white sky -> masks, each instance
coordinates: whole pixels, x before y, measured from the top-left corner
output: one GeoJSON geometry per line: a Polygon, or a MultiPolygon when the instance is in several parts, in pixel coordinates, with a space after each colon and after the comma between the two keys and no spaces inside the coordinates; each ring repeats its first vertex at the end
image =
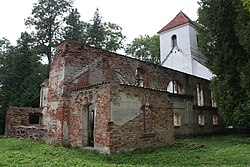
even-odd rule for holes
{"type": "MultiPolygon", "coordinates": [[[[129,43],[135,38],[141,35],[147,34],[151,36],[155,34],[164,26],[169,22],[182,10],[190,19],[195,20],[197,19],[197,11],[198,7],[197,0],[74,0],[74,6],[77,7],[81,15],[81,20],[86,21],[91,20],[96,9],[98,7],[102,17],[103,17],[103,21],[114,23],[118,25],[123,28],[122,32],[127,38],[126,42],[129,43]]],[[[37,0],[1,0],[0,5],[0,38],[5,37],[11,41],[14,45],[16,40],[20,37],[21,32],[25,31],[24,19],[31,15],[33,3],[37,2],[37,0]]]]}

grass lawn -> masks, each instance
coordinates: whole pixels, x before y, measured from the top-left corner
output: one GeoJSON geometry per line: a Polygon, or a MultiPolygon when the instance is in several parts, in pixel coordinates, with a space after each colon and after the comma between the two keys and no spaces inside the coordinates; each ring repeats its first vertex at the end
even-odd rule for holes
{"type": "Polygon", "coordinates": [[[124,166],[250,166],[250,136],[212,136],[210,137],[197,137],[177,139],[176,144],[170,147],[153,150],[138,151],[108,155],[98,153],[94,151],[82,150],[75,148],[67,148],[59,147],[42,143],[43,142],[29,140],[8,138],[6,139],[0,137],[0,166],[20,166],[31,167],[38,166],[42,167],[47,166],[56,166],[60,167],[67,166],[124,166]]]}

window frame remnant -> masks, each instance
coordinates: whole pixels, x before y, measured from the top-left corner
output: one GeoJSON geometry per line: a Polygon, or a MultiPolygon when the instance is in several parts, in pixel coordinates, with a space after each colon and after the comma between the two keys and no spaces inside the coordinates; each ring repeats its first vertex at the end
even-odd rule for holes
{"type": "Polygon", "coordinates": [[[198,117],[198,122],[199,126],[204,126],[205,124],[205,116],[203,114],[199,114],[198,117]]]}
{"type": "Polygon", "coordinates": [[[203,86],[199,84],[197,84],[197,105],[200,106],[204,106],[204,99],[203,90],[203,86]]]}
{"type": "Polygon", "coordinates": [[[142,76],[142,69],[139,67],[138,67],[135,72],[135,85],[138,86],[143,87],[144,86],[144,82],[142,76]]]}
{"type": "Polygon", "coordinates": [[[177,94],[182,94],[182,88],[178,81],[174,80],[171,80],[168,84],[167,88],[167,92],[177,94]]]}
{"type": "Polygon", "coordinates": [[[218,125],[219,124],[219,120],[218,116],[214,114],[212,117],[213,126],[214,125],[218,125]]]}
{"type": "Polygon", "coordinates": [[[181,125],[181,114],[177,113],[174,113],[174,126],[176,127],[180,127],[181,125]]]}

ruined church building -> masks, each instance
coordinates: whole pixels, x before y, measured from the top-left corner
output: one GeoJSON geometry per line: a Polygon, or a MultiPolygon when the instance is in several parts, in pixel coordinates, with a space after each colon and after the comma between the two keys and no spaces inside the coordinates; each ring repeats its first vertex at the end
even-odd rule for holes
{"type": "Polygon", "coordinates": [[[213,75],[204,65],[204,57],[199,51],[197,44],[197,36],[196,25],[183,12],[179,12],[176,17],[159,31],[160,41],[161,65],[158,65],[91,47],[72,41],[63,41],[57,48],[57,55],[52,63],[48,79],[41,85],[40,108],[24,108],[10,107],[6,115],[6,135],[13,136],[26,137],[43,140],[49,143],[82,147],[92,147],[97,151],[108,153],[147,148],[163,147],[172,144],[175,136],[188,135],[199,135],[220,133],[222,129],[222,124],[217,112],[216,105],[209,87],[210,80],[213,75]]]}

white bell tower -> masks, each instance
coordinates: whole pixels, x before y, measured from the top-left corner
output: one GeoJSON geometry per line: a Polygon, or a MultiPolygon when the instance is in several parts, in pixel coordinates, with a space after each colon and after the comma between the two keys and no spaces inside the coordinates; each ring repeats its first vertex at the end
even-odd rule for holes
{"type": "Polygon", "coordinates": [[[195,22],[191,21],[182,11],[177,14],[175,18],[171,21],[158,32],[160,36],[160,44],[161,64],[166,67],[186,73],[210,80],[213,75],[205,65],[205,60],[204,56],[200,53],[198,48],[197,41],[198,34],[196,30],[197,26],[195,22]]]}

